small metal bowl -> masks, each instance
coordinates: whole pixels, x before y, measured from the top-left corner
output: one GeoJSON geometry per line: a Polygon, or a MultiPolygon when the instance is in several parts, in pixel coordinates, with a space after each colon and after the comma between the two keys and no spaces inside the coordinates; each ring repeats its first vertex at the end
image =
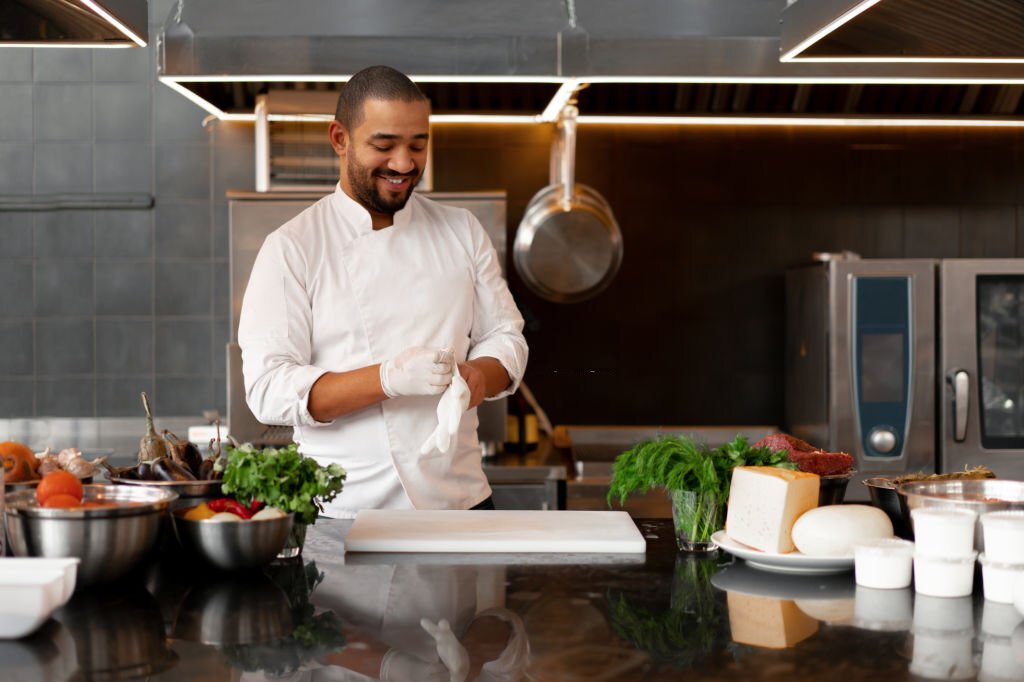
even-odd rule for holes
{"type": "Polygon", "coordinates": [[[967,509],[975,512],[978,516],[975,534],[975,548],[983,550],[983,530],[980,518],[982,514],[1010,509],[1024,509],[1024,482],[1000,479],[953,479],[951,480],[918,481],[901,484],[897,489],[901,512],[906,524],[911,525],[911,510],[924,507],[967,509]]]}
{"type": "Polygon", "coordinates": [[[896,487],[888,477],[871,477],[861,482],[868,490],[871,504],[886,513],[892,523],[896,535],[905,539],[913,539],[912,529],[901,508],[899,496],[896,487]]]}
{"type": "Polygon", "coordinates": [[[5,511],[9,544],[15,556],[76,557],[81,559],[78,569],[78,584],[86,585],[116,580],[131,570],[155,544],[161,519],[177,495],[170,491],[98,484],[84,485],[83,501],[113,502],[116,507],[64,509],[39,507],[34,490],[21,490],[8,494],[5,511]]]}
{"type": "Polygon", "coordinates": [[[841,504],[845,497],[845,493],[849,482],[855,472],[851,471],[845,474],[824,475],[820,477],[819,498],[818,506],[841,504]]]}
{"type": "Polygon", "coordinates": [[[294,520],[294,512],[277,518],[231,522],[186,519],[184,515],[188,510],[183,508],[176,510],[171,514],[175,532],[182,547],[216,567],[226,571],[242,570],[263,566],[273,561],[285,545],[294,520]]]}

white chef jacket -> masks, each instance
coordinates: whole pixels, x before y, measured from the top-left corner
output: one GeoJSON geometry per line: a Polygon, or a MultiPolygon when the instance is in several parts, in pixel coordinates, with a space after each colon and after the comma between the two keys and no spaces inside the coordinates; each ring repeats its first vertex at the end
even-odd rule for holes
{"type": "Polygon", "coordinates": [[[478,220],[468,210],[440,205],[415,193],[387,229],[373,230],[369,213],[339,187],[269,235],[257,256],[243,300],[238,334],[248,406],[262,423],[294,425],[294,438],[301,452],[323,463],[341,463],[348,475],[343,491],[325,510],[327,516],[352,517],[360,508],[425,509],[469,508],[491,494],[482,469],[475,408],[464,413],[452,452],[420,455],[418,450],[437,424],[436,409],[440,396],[410,396],[390,399],[323,424],[308,414],[308,395],[314,382],[327,371],[342,372],[380,363],[413,346],[453,348],[458,361],[488,356],[498,359],[513,381],[496,399],[515,391],[524,373],[528,351],[522,332],[523,320],[502,277],[495,250],[478,220]]]}

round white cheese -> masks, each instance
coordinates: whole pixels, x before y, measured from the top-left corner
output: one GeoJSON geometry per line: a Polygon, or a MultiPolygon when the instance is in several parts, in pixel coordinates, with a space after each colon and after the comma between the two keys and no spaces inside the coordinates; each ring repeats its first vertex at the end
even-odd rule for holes
{"type": "Polygon", "coordinates": [[[886,514],[878,508],[865,505],[830,505],[809,510],[800,516],[794,524],[792,532],[793,543],[799,551],[808,556],[852,557],[857,543],[870,539],[892,537],[894,533],[892,523],[886,514]]]}

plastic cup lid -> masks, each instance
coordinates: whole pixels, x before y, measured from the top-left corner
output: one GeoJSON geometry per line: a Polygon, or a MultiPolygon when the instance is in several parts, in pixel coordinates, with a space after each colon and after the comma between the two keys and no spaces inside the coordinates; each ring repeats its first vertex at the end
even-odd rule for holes
{"type": "Polygon", "coordinates": [[[914,552],[914,543],[909,541],[898,538],[876,538],[856,543],[854,549],[856,555],[867,555],[874,556],[895,555],[900,556],[905,555],[908,557],[912,556],[914,552]]]}

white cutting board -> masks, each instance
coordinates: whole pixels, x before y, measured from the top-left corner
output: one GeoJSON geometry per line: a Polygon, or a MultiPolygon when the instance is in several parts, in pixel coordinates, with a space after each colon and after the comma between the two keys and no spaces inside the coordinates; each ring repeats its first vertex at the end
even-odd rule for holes
{"type": "Polygon", "coordinates": [[[448,510],[360,510],[344,541],[346,552],[483,552],[644,553],[646,546],[645,540],[628,514],[615,511],[448,510]]]}

